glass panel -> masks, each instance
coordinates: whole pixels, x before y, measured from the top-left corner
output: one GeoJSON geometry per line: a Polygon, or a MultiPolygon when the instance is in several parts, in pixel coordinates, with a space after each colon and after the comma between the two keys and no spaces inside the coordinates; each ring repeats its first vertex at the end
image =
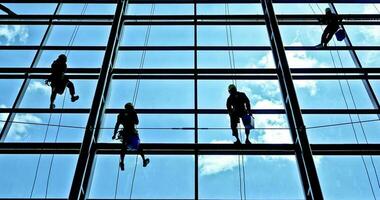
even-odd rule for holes
{"type": "Polygon", "coordinates": [[[81,142],[83,138],[84,131],[87,121],[87,114],[44,114],[18,113],[15,117],[8,133],[5,138],[5,142],[81,142]]]}
{"type": "MultiPolygon", "coordinates": [[[[164,114],[138,114],[139,120],[139,124],[137,128],[139,133],[140,138],[142,143],[194,143],[194,115],[164,114]]],[[[111,140],[113,133],[117,117],[117,115],[112,114],[107,114],[104,118],[99,138],[99,142],[116,142],[111,140]]]]}
{"type": "MultiPolygon", "coordinates": [[[[109,26],[102,26],[79,26],[77,33],[75,35],[72,45],[75,46],[107,46],[109,32],[111,27],[109,26]],[[91,35],[91,37],[88,36],[91,35]]],[[[75,30],[76,26],[74,25],[55,25],[52,29],[46,45],[58,45],[65,46],[69,45],[69,42],[75,30]]]]}
{"type": "Polygon", "coordinates": [[[316,163],[317,170],[323,194],[325,199],[337,200],[342,199],[375,199],[380,197],[380,192],[378,189],[374,167],[378,168],[380,161],[379,156],[372,156],[374,165],[371,164],[371,158],[367,156],[362,157],[358,156],[313,156],[316,163]],[[373,192],[372,194],[371,183],[373,188],[373,192]],[[366,164],[363,163],[363,159],[366,164]],[[367,168],[368,170],[368,176],[367,173],[367,168]]]}
{"type": "Polygon", "coordinates": [[[12,79],[0,79],[0,94],[4,94],[5,95],[0,95],[0,108],[10,108],[12,107],[22,84],[23,80],[16,79],[18,80],[12,79]]]}
{"type": "Polygon", "coordinates": [[[376,134],[380,127],[380,123],[379,119],[377,115],[331,115],[333,114],[325,115],[314,115],[308,114],[306,115],[302,115],[307,129],[308,136],[310,143],[334,144],[338,143],[341,144],[354,143],[352,144],[361,143],[379,143],[380,139],[379,134],[376,134]]]}
{"type": "Polygon", "coordinates": [[[51,68],[51,65],[57,58],[60,54],[66,54],[67,58],[67,62],[68,68],[101,68],[103,60],[104,52],[105,51],[67,51],[69,52],[63,51],[42,51],[41,56],[37,65],[37,67],[46,68],[51,68]]]}
{"type": "Polygon", "coordinates": [[[152,10],[152,4],[130,4],[129,6],[128,4],[128,9],[125,14],[130,15],[192,15],[194,9],[192,4],[153,4],[153,13],[152,10]]]}
{"type": "Polygon", "coordinates": [[[342,81],[334,80],[293,80],[296,88],[297,94],[301,108],[307,108],[336,109],[341,108],[345,109],[350,108],[350,109],[359,108],[373,108],[371,101],[365,88],[361,80],[340,80],[342,81]]]}
{"type": "Polygon", "coordinates": [[[273,59],[272,53],[269,51],[230,51],[230,55],[228,51],[198,51],[198,68],[274,68],[275,66],[273,59]]]}
{"type": "Polygon", "coordinates": [[[363,67],[374,68],[376,68],[380,66],[380,58],[379,60],[380,55],[380,51],[356,51],[356,52],[363,67]]]}
{"type": "MultiPolygon", "coordinates": [[[[269,46],[269,42],[268,37],[265,26],[242,26],[234,25],[231,26],[232,38],[231,40],[232,46],[269,46]]],[[[203,25],[198,27],[198,45],[203,46],[228,46],[226,30],[226,26],[207,26],[203,25]]]]}
{"type": "Polygon", "coordinates": [[[289,4],[281,3],[277,3],[275,4],[274,5],[274,9],[277,15],[278,14],[321,14],[325,13],[324,9],[328,7],[328,4],[319,4],[309,3],[305,4],[297,3],[292,3],[290,7],[289,4]]]}
{"type": "Polygon", "coordinates": [[[37,51],[17,50],[0,50],[0,67],[12,67],[29,68],[31,65],[36,52],[37,51]]]}
{"type": "Polygon", "coordinates": [[[115,11],[116,5],[117,4],[63,4],[59,14],[63,14],[68,15],[66,14],[79,15],[113,15],[115,11]]]}
{"type": "Polygon", "coordinates": [[[57,4],[47,3],[4,3],[4,7],[5,6],[10,9],[14,12],[19,15],[32,15],[30,14],[37,15],[42,15],[53,14],[57,6],[57,4]]]}
{"type": "MultiPolygon", "coordinates": [[[[285,115],[255,114],[255,129],[250,131],[250,141],[253,143],[292,143],[291,136],[288,127],[288,123],[285,115]]],[[[199,142],[202,143],[217,143],[215,144],[224,143],[230,144],[236,140],[232,135],[232,132],[230,128],[230,120],[228,114],[222,115],[211,114],[207,115],[203,114],[199,116],[199,142]]],[[[241,141],[245,141],[246,137],[244,128],[241,122],[239,125],[239,136],[241,141]]]]}
{"type": "Polygon", "coordinates": [[[289,65],[292,68],[355,68],[356,66],[352,59],[351,55],[350,55],[349,51],[286,51],[286,54],[289,65]]]}
{"type": "MultiPolygon", "coordinates": [[[[71,80],[74,85],[76,94],[80,96],[80,99],[75,102],[71,102],[71,98],[68,88],[65,89],[66,95],[65,93],[61,95],[57,95],[55,102],[56,108],[90,108],[92,102],[96,84],[96,80],[71,80]]],[[[31,80],[23,98],[20,107],[29,108],[49,108],[50,102],[51,89],[49,86],[45,85],[44,80],[33,79],[31,80]]]]}
{"type": "Polygon", "coordinates": [[[251,3],[249,4],[198,4],[197,7],[197,14],[202,15],[227,15],[225,14],[234,15],[242,15],[263,14],[262,9],[260,4],[255,4],[251,3]]]}
{"type": "Polygon", "coordinates": [[[194,68],[194,51],[146,51],[144,59],[142,59],[143,55],[143,51],[119,51],[117,58],[116,65],[114,65],[118,68],[140,68],[141,65],[143,69],[144,68],[194,68]]]}
{"type": "Polygon", "coordinates": [[[35,198],[39,199],[46,198],[68,198],[77,159],[77,155],[54,155],[54,159],[51,155],[41,155],[39,167],[37,168],[40,155],[33,154],[31,155],[14,154],[10,155],[1,154],[0,157],[0,196],[3,198],[35,198]],[[35,180],[34,188],[32,187],[35,180]],[[50,176],[48,176],[49,170],[50,172],[50,176]]]}
{"type": "Polygon", "coordinates": [[[199,156],[199,199],[240,199],[242,195],[248,199],[304,199],[302,186],[298,172],[296,161],[294,156],[252,156],[218,155],[199,156]],[[244,185],[245,183],[246,192],[244,196],[244,185]]]}
{"type": "Polygon", "coordinates": [[[10,45],[40,45],[40,43],[46,30],[47,26],[41,25],[0,25],[0,44],[9,46],[10,45]]]}
{"type": "MultiPolygon", "coordinates": [[[[307,25],[281,25],[283,26],[279,26],[282,35],[282,39],[285,46],[314,46],[320,43],[321,41],[321,37],[322,33],[325,28],[325,25],[321,26],[307,25]]],[[[345,41],[338,42],[335,37],[334,35],[333,40],[330,41],[328,45],[331,46],[346,46],[344,42],[345,41]]]]}
{"type": "MultiPolygon", "coordinates": [[[[245,93],[250,100],[252,109],[279,109],[283,108],[283,104],[278,82],[277,80],[253,80],[245,81],[237,80],[238,90],[245,93]]],[[[199,108],[205,108],[209,109],[211,108],[226,109],[226,101],[229,95],[227,88],[233,81],[227,80],[220,81],[208,80],[200,80],[198,86],[199,108]]]]}
{"type": "MultiPolygon", "coordinates": [[[[147,45],[150,46],[192,46],[194,43],[194,33],[193,26],[151,26],[150,32],[148,31],[149,35],[149,39],[147,45]]],[[[122,35],[121,46],[144,46],[145,39],[147,38],[146,35],[149,26],[124,26],[123,37],[122,35]]]]}
{"type": "MultiPolygon", "coordinates": [[[[138,92],[137,94],[138,96],[135,107],[138,109],[145,108],[151,109],[164,108],[194,108],[194,95],[193,88],[194,84],[193,81],[181,80],[141,80],[138,92]]],[[[112,80],[112,87],[109,98],[108,103],[108,107],[115,108],[123,108],[127,102],[132,102],[135,86],[136,88],[136,80],[112,80]]]]}
{"type": "Polygon", "coordinates": [[[361,26],[355,25],[347,25],[346,24],[345,29],[347,33],[350,37],[350,41],[351,41],[353,46],[378,46],[380,45],[380,41],[379,36],[380,26],[370,25],[359,25],[361,26]]]}
{"type": "Polygon", "coordinates": [[[128,198],[139,199],[194,199],[194,156],[168,156],[148,155],[151,161],[149,165],[145,168],[142,167],[142,163],[140,157],[137,158],[137,166],[133,189],[131,192],[131,187],[136,156],[126,156],[125,161],[125,170],[119,172],[119,181],[117,182],[119,156],[115,155],[98,155],[96,158],[96,163],[93,175],[89,196],[89,198],[120,198],[124,199],[128,198]]]}

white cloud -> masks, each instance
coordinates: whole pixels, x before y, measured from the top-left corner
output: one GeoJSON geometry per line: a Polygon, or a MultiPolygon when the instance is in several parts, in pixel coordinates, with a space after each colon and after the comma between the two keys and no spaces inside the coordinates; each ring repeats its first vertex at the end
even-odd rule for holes
{"type": "Polygon", "coordinates": [[[16,42],[26,42],[26,41],[29,36],[28,30],[26,26],[18,25],[0,25],[0,41],[2,44],[9,45],[16,42]]]}
{"type": "MultiPolygon", "coordinates": [[[[9,132],[9,137],[12,137],[16,139],[16,140],[20,140],[24,138],[27,134],[28,128],[33,125],[17,123],[13,123],[12,126],[12,131],[9,132]]],[[[32,114],[17,114],[14,119],[14,121],[19,122],[38,123],[42,123],[42,120],[38,117],[32,114]]],[[[0,120],[6,120],[8,116],[8,114],[6,113],[0,113],[0,120]]],[[[0,108],[6,108],[6,106],[4,105],[0,105],[0,108]]]]}
{"type": "Polygon", "coordinates": [[[30,85],[31,86],[29,86],[32,91],[42,91],[44,94],[49,95],[50,93],[50,87],[48,87],[48,86],[44,84],[39,81],[32,81],[30,85]]]}
{"type": "MultiPolygon", "coordinates": [[[[199,160],[200,172],[202,176],[211,175],[226,171],[233,170],[234,168],[239,166],[239,157],[235,155],[203,155],[199,157],[199,160]]],[[[231,141],[219,140],[220,141],[215,140],[210,143],[216,144],[221,143],[231,143],[231,141]]],[[[244,164],[246,161],[246,159],[244,159],[244,164]]],[[[241,165],[243,163],[242,159],[241,161],[241,165]]]]}

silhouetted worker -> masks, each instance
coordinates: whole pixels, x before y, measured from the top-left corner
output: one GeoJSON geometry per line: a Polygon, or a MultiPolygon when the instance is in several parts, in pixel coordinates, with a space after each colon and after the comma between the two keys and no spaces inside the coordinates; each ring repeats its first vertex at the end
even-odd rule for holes
{"type": "Polygon", "coordinates": [[[9,15],[16,15],[16,13],[15,13],[11,10],[5,6],[1,4],[0,5],[0,10],[1,10],[8,14],[9,15]]]}
{"type": "Polygon", "coordinates": [[[340,19],[339,21],[337,14],[333,13],[332,12],[330,8],[326,8],[325,10],[326,14],[322,18],[320,21],[324,24],[327,24],[326,28],[325,28],[323,33],[321,37],[321,43],[315,47],[319,48],[326,47],[327,47],[327,45],[339,28],[339,24],[341,21],[340,19]]]}
{"type": "MultiPolygon", "coordinates": [[[[239,92],[234,84],[230,84],[228,87],[228,92],[229,90],[230,95],[227,100],[226,106],[230,117],[230,123],[232,131],[232,135],[236,137],[236,141],[233,143],[237,144],[241,144],[240,140],[238,136],[238,131],[237,126],[239,122],[240,124],[240,118],[243,118],[246,114],[251,115],[251,109],[250,102],[247,96],[243,92],[239,92]]],[[[247,144],[251,144],[250,140],[249,142],[249,137],[250,129],[246,128],[245,127],[246,139],[245,143],[247,144]]]]}
{"type": "Polygon", "coordinates": [[[119,132],[117,139],[120,139],[122,142],[122,147],[120,157],[120,161],[119,165],[122,171],[123,169],[124,171],[124,159],[127,149],[136,151],[140,154],[143,161],[143,167],[146,167],[149,163],[150,162],[149,158],[145,158],[143,151],[140,145],[140,141],[138,133],[134,125],[138,125],[139,121],[137,114],[132,103],[128,103],[123,107],[125,108],[123,112],[119,113],[112,138],[112,139],[116,139],[117,132],[118,134],[119,132]],[[118,131],[120,125],[123,125],[123,129],[120,131],[118,131]]]}
{"type": "Polygon", "coordinates": [[[57,94],[63,94],[64,91],[66,87],[70,89],[69,90],[71,97],[71,101],[74,102],[78,100],[79,96],[75,95],[75,90],[74,85],[65,75],[67,68],[66,61],[67,63],[67,57],[63,54],[62,54],[52,63],[51,68],[52,66],[52,72],[48,79],[45,82],[48,86],[50,82],[50,84],[52,91],[50,99],[50,109],[54,109],[56,107],[55,106],[54,102],[57,94]]]}

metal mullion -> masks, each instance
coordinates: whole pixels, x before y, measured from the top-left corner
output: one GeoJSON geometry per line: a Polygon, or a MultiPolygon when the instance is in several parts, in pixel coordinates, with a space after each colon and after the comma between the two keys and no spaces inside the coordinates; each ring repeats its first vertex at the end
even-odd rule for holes
{"type": "MultiPolygon", "coordinates": [[[[15,118],[15,116],[14,109],[18,108],[21,103],[21,102],[28,87],[30,80],[27,73],[24,75],[26,76],[23,82],[14,102],[12,106],[12,109],[7,118],[0,133],[0,142],[4,142],[6,135],[7,135],[12,124],[12,122],[15,118]]],[[[40,44],[38,48],[31,64],[30,68],[35,68],[42,54],[42,48],[47,42],[47,40],[50,34],[52,29],[52,25],[50,23],[47,28],[43,36],[40,44]]],[[[58,14],[61,8],[61,4],[59,2],[54,12],[54,15],[58,14]]]]}
{"type": "MultiPolygon", "coordinates": [[[[197,22],[198,22],[197,18],[197,0],[193,0],[194,2],[193,6],[194,22],[194,111],[195,109],[194,118],[194,144],[198,144],[199,131],[198,130],[199,126],[198,121],[198,71],[198,57],[197,53],[198,53],[197,49],[198,45],[198,34],[197,29],[198,31],[197,22]]],[[[197,150],[195,150],[194,157],[194,199],[197,200],[199,199],[199,172],[198,168],[199,162],[199,155],[197,150]]]]}
{"type": "Polygon", "coordinates": [[[303,185],[305,195],[307,199],[318,200],[323,200],[322,190],[319,183],[318,177],[311,150],[304,124],[301,111],[296,94],[290,70],[283,45],[280,32],[277,21],[272,2],[272,0],[262,0],[261,2],[266,21],[266,25],[269,38],[271,42],[273,56],[278,70],[278,77],[289,124],[290,130],[295,147],[297,161],[303,185]]]}
{"type": "Polygon", "coordinates": [[[115,12],[114,18],[109,36],[103,61],[92,104],[84,135],[82,144],[78,159],[70,192],[69,197],[70,200],[79,199],[85,199],[87,194],[90,178],[94,164],[95,151],[96,151],[95,145],[97,141],[97,137],[104,113],[104,112],[112,75],[112,70],[120,41],[122,29],[122,18],[127,5],[128,5],[128,0],[119,0],[115,12]]]}
{"type": "MultiPolygon", "coordinates": [[[[374,108],[379,109],[380,109],[380,105],[375,93],[368,79],[362,79],[363,84],[367,92],[372,104],[374,108]]],[[[352,58],[357,68],[363,68],[359,59],[354,49],[353,49],[349,51],[352,58]]],[[[346,38],[344,40],[347,46],[353,47],[351,40],[349,38],[348,34],[346,34],[346,38]]],[[[338,14],[336,9],[333,3],[329,4],[329,6],[332,10],[334,13],[338,14]]],[[[341,27],[344,31],[345,29],[343,25],[342,24],[341,27]]],[[[365,73],[364,73],[365,76],[369,75],[365,73]]],[[[380,115],[377,116],[380,118],[380,115]]]]}

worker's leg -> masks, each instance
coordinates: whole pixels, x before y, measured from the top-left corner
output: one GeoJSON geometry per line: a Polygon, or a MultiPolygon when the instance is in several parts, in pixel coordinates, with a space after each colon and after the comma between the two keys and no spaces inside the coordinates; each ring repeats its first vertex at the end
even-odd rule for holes
{"type": "Polygon", "coordinates": [[[57,93],[54,88],[53,86],[52,89],[52,90],[50,98],[50,109],[54,109],[55,108],[55,104],[54,104],[56,97],[57,93]]]}
{"type": "Polygon", "coordinates": [[[145,156],[143,150],[139,144],[138,150],[138,154],[139,153],[142,159],[143,163],[143,167],[145,167],[149,164],[150,160],[149,158],[145,158],[145,156]]]}
{"type": "Polygon", "coordinates": [[[124,160],[127,149],[127,145],[125,140],[123,138],[122,142],[122,146],[120,154],[120,161],[119,165],[122,171],[123,169],[124,171],[124,160]]]}
{"type": "Polygon", "coordinates": [[[246,139],[245,143],[247,144],[251,144],[251,142],[249,140],[250,129],[246,128],[245,129],[246,139]]]}
{"type": "Polygon", "coordinates": [[[327,26],[324,32],[322,39],[322,43],[324,47],[327,47],[327,45],[330,41],[339,27],[327,26]]]}
{"type": "Polygon", "coordinates": [[[326,40],[327,35],[328,37],[329,31],[330,31],[328,25],[324,30],[321,37],[321,42],[319,46],[322,46],[320,47],[325,46],[328,44],[326,42],[325,44],[326,40]]]}
{"type": "Polygon", "coordinates": [[[232,134],[236,139],[235,144],[241,144],[240,140],[238,136],[238,132],[237,125],[239,122],[239,118],[238,116],[234,114],[230,114],[230,125],[232,130],[232,134]]]}
{"type": "Polygon", "coordinates": [[[79,99],[79,96],[76,96],[75,93],[75,88],[73,83],[69,80],[67,80],[67,87],[69,90],[71,97],[71,101],[74,102],[79,99]]]}

